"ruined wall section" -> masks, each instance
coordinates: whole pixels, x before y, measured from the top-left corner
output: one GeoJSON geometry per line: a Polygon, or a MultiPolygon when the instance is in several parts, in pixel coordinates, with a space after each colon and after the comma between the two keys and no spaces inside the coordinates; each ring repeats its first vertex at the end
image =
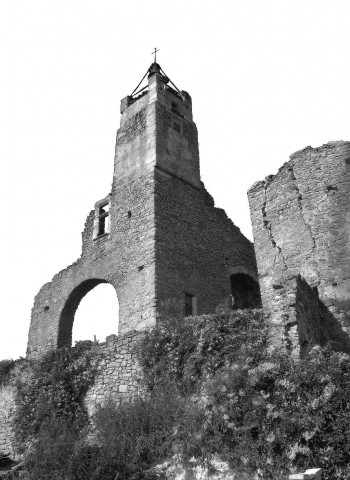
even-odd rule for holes
{"type": "Polygon", "coordinates": [[[172,175],[156,169],[156,247],[157,315],[161,317],[180,317],[184,315],[184,305],[185,293],[195,296],[197,300],[197,315],[213,312],[221,304],[231,304],[230,296],[231,292],[230,275],[234,273],[245,273],[257,280],[257,273],[253,246],[227,216],[223,210],[214,207],[213,199],[203,187],[197,188],[172,175]]]}
{"type": "Polygon", "coordinates": [[[98,360],[98,372],[93,385],[87,393],[85,401],[90,417],[94,413],[99,406],[102,406],[110,401],[117,404],[130,399],[138,395],[142,395],[144,388],[142,381],[142,372],[139,364],[137,355],[139,342],[143,337],[143,332],[131,331],[119,336],[113,335],[106,338],[106,342],[98,345],[94,348],[94,354],[98,360]]]}
{"type": "Polygon", "coordinates": [[[266,312],[272,314],[272,323],[277,325],[279,321],[276,317],[275,296],[279,296],[278,290],[283,287],[286,281],[300,274],[330,310],[345,330],[349,331],[350,323],[350,172],[348,159],[350,158],[350,142],[332,142],[315,149],[308,147],[292,155],[289,162],[283,165],[275,176],[269,176],[265,180],[254,184],[248,194],[263,305],[266,312]]]}
{"type": "Polygon", "coordinates": [[[274,285],[275,292],[270,306],[271,314],[266,318],[269,322],[269,346],[272,350],[277,347],[296,357],[302,356],[311,348],[316,345],[324,346],[328,344],[333,350],[350,352],[350,340],[336,317],[320,299],[318,295],[302,277],[298,275],[287,279],[282,284],[274,285]]]}

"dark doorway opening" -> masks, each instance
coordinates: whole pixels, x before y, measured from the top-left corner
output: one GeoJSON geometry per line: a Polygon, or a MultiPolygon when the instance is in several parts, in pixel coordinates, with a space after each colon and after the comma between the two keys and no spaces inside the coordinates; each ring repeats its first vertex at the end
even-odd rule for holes
{"type": "Polygon", "coordinates": [[[238,273],[230,276],[231,285],[232,303],[232,309],[262,308],[260,290],[258,282],[248,275],[242,273],[238,273]]]}

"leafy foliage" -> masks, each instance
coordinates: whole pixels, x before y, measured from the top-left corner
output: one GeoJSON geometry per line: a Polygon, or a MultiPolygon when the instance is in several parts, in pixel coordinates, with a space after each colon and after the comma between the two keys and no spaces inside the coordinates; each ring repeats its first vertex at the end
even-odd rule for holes
{"type": "Polygon", "coordinates": [[[147,396],[120,405],[106,404],[92,419],[94,435],[87,435],[88,419],[83,404],[83,398],[94,377],[95,369],[89,349],[84,345],[52,353],[34,366],[31,378],[19,385],[17,421],[17,436],[24,441],[36,438],[27,459],[28,479],[98,480],[102,478],[109,480],[145,479],[145,470],[174,453],[180,455],[185,463],[197,462],[208,463],[213,454],[218,453],[232,465],[238,475],[240,471],[256,479],[287,478],[288,473],[312,467],[323,467],[325,480],[350,478],[350,450],[348,444],[350,425],[350,358],[345,354],[335,353],[316,347],[301,361],[279,353],[268,355],[266,348],[266,331],[260,310],[244,310],[160,323],[143,338],[139,350],[139,357],[148,391],[147,396]]]}
{"type": "Polygon", "coordinates": [[[201,381],[211,376],[233,362],[240,358],[248,359],[253,364],[257,364],[260,360],[265,349],[266,333],[261,310],[237,310],[227,313],[190,317],[185,320],[168,320],[160,323],[153,329],[147,333],[140,346],[140,361],[148,388],[152,390],[158,382],[163,382],[165,377],[175,382],[183,393],[192,393],[201,387],[201,381]]]}
{"type": "Polygon", "coordinates": [[[348,355],[323,351],[316,346],[304,360],[297,360],[282,354],[268,355],[264,349],[266,333],[258,312],[239,311],[226,315],[193,318],[186,324],[163,323],[147,335],[141,350],[143,355],[142,360],[148,384],[151,388],[166,377],[174,379],[182,392],[191,390],[192,395],[187,401],[175,440],[185,461],[193,456],[205,462],[215,453],[223,455],[237,471],[251,472],[256,478],[271,479],[310,467],[323,467],[326,479],[347,479],[350,475],[350,451],[348,443],[350,428],[350,361],[348,355]]]}
{"type": "Polygon", "coordinates": [[[148,469],[157,462],[166,458],[173,449],[175,425],[182,416],[183,402],[169,384],[166,388],[159,388],[147,399],[136,398],[132,403],[126,403],[116,406],[111,402],[95,414],[94,421],[97,437],[97,444],[93,446],[82,445],[77,451],[72,463],[72,478],[79,480],[91,479],[96,480],[102,478],[106,480],[114,480],[117,472],[119,480],[142,477],[142,472],[148,469]]]}
{"type": "Polygon", "coordinates": [[[77,442],[79,442],[79,432],[66,418],[58,417],[53,414],[49,417],[45,417],[36,435],[36,439],[26,455],[26,465],[25,480],[61,480],[69,478],[70,465],[74,454],[74,449],[77,442]]]}

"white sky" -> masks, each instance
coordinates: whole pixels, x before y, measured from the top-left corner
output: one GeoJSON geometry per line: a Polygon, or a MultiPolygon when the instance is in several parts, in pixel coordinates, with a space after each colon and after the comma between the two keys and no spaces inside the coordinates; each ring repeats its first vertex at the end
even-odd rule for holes
{"type": "MultiPolygon", "coordinates": [[[[156,45],[159,49],[158,62],[175,84],[191,94],[195,119],[199,132],[202,179],[219,207],[223,208],[249,239],[251,233],[246,191],[255,182],[276,171],[293,152],[309,145],[316,147],[332,140],[349,140],[350,106],[350,0],[216,0],[141,1],[91,0],[2,0],[0,4],[0,58],[1,202],[3,213],[1,243],[2,262],[0,359],[25,355],[31,308],[38,289],[56,273],[80,257],[81,233],[87,215],[96,201],[109,193],[112,179],[115,136],[119,123],[119,101],[134,89],[152,61],[151,52],[156,45]]],[[[77,318],[77,324],[91,328],[80,333],[81,338],[92,338],[94,332],[100,340],[117,329],[106,322],[109,313],[95,311],[91,316],[92,305],[87,303],[85,317],[77,318]]],[[[109,300],[103,300],[98,291],[115,301],[113,287],[100,286],[84,299],[81,307],[90,297],[110,311],[109,300]]]]}

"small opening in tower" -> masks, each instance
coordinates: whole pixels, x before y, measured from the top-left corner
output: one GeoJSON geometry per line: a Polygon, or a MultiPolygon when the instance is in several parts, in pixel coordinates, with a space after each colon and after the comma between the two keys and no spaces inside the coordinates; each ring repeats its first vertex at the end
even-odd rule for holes
{"type": "Polygon", "coordinates": [[[346,171],[349,172],[350,172],[350,158],[349,158],[345,160],[346,171]]]}
{"type": "Polygon", "coordinates": [[[128,210],[128,217],[129,219],[132,215],[131,210],[128,210]]]}
{"type": "Polygon", "coordinates": [[[44,312],[50,311],[49,310],[49,306],[45,306],[44,308],[44,312]]]}
{"type": "Polygon", "coordinates": [[[98,229],[98,236],[100,236],[106,233],[106,229],[107,217],[104,216],[104,217],[99,218],[98,229]]]}
{"type": "Polygon", "coordinates": [[[174,122],[173,123],[173,128],[177,133],[181,133],[181,127],[178,123],[174,122]]]}
{"type": "Polygon", "coordinates": [[[189,293],[185,293],[185,310],[184,308],[185,317],[196,315],[197,315],[197,300],[195,296],[189,293]]]}

